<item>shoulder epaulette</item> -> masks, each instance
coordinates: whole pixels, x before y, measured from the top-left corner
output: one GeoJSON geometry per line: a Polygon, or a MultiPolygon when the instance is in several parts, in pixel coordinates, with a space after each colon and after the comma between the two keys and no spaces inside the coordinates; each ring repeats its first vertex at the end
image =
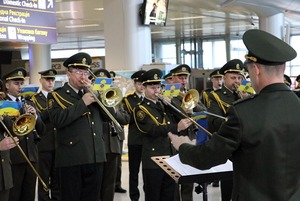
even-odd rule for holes
{"type": "Polygon", "coordinates": [[[135,92],[133,91],[134,92],[130,92],[126,94],[125,93],[125,97],[127,97],[133,95],[134,95],[135,92]]]}
{"type": "Polygon", "coordinates": [[[58,95],[60,94],[56,92],[56,90],[52,92],[51,93],[53,97],[56,101],[62,108],[62,109],[66,109],[68,107],[61,102],[64,102],[70,105],[72,105],[74,104],[69,101],[65,99],[60,95],[58,95]]]}
{"type": "Polygon", "coordinates": [[[218,90],[215,91],[211,91],[211,95],[212,94],[214,98],[217,102],[219,106],[222,110],[225,115],[226,113],[227,110],[224,108],[227,107],[227,108],[231,105],[221,100],[218,94],[216,93],[218,90]]]}

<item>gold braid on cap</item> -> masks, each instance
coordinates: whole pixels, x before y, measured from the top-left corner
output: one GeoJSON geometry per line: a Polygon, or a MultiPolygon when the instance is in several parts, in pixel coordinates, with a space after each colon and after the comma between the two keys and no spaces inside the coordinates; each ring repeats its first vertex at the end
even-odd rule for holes
{"type": "Polygon", "coordinates": [[[257,62],[257,58],[253,56],[245,55],[245,59],[252,60],[250,61],[257,62]]]}

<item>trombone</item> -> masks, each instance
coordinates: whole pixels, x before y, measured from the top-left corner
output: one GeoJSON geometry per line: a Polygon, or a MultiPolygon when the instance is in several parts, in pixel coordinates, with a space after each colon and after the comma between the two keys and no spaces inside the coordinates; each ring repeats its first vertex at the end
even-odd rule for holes
{"type": "MultiPolygon", "coordinates": [[[[190,90],[185,94],[184,95],[181,107],[184,109],[191,109],[196,106],[196,104],[199,100],[199,93],[194,90],[190,90]],[[197,93],[198,95],[198,100],[197,97],[197,93]]],[[[210,137],[212,137],[212,133],[210,132],[199,124],[191,117],[190,117],[181,111],[173,105],[168,101],[164,101],[164,96],[160,94],[157,94],[157,97],[177,112],[183,116],[188,119],[197,127],[201,129],[210,137]]]]}
{"type": "MultiPolygon", "coordinates": [[[[0,122],[6,131],[13,141],[16,146],[19,150],[23,156],[34,172],[43,186],[44,189],[47,193],[48,191],[49,190],[47,186],[37,171],[28,158],[20,146],[16,141],[11,133],[2,120],[0,118],[0,122]]],[[[28,134],[30,132],[29,130],[28,134]]]]}
{"type": "MultiPolygon", "coordinates": [[[[106,90],[102,93],[101,94],[101,99],[105,102],[103,103],[101,102],[97,96],[89,86],[88,88],[88,85],[86,81],[82,81],[88,91],[94,98],[98,104],[112,121],[115,128],[118,133],[123,132],[123,129],[119,123],[114,117],[108,110],[106,107],[113,107],[118,104],[121,100],[121,91],[116,88],[111,88],[107,90],[106,90]]],[[[91,74],[93,78],[96,78],[96,75],[88,68],[89,73],[91,74]]]]}

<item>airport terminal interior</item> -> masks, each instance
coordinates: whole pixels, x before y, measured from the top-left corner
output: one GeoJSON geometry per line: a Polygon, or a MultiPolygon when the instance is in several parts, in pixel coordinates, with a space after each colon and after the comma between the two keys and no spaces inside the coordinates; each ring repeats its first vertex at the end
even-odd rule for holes
{"type": "MultiPolygon", "coordinates": [[[[163,0],[54,0],[48,0],[45,9],[53,8],[54,18],[49,20],[55,28],[50,28],[49,33],[55,29],[54,42],[48,44],[46,37],[43,42],[38,43],[28,38],[24,41],[21,37],[14,39],[6,39],[1,30],[6,29],[7,23],[0,18],[0,61],[0,74],[2,75],[16,67],[23,67],[32,75],[26,77],[26,84],[39,85],[37,71],[54,68],[58,73],[55,87],[60,87],[68,81],[63,63],[65,59],[78,52],[86,52],[94,58],[90,69],[95,70],[102,68],[116,72],[115,85],[121,89],[123,97],[134,90],[130,77],[135,71],[142,69],[146,70],[154,68],[162,69],[164,75],[179,64],[188,64],[192,69],[189,88],[196,89],[200,92],[209,85],[209,75],[213,70],[221,67],[228,61],[232,59],[239,59],[244,61],[247,50],[242,40],[243,34],[250,29],[261,29],[271,33],[288,43],[298,52],[300,52],[300,0],[163,0]],[[162,6],[157,8],[160,12],[155,19],[149,17],[154,5],[162,6]]],[[[122,163],[122,186],[128,193],[115,193],[115,201],[129,201],[129,179],[127,142],[125,138],[123,146],[122,163]]],[[[287,64],[285,72],[292,79],[291,90],[297,86],[296,78],[300,73],[300,55],[287,64]]],[[[220,187],[213,187],[210,183],[207,189],[208,201],[220,201],[220,187]]],[[[140,201],[144,201],[142,177],[140,173],[139,189],[142,194],[140,201]]],[[[203,194],[194,192],[194,200],[203,200],[203,194]]],[[[0,4],[1,9],[6,7],[0,4]]],[[[14,23],[10,25],[19,26],[14,23]]]]}

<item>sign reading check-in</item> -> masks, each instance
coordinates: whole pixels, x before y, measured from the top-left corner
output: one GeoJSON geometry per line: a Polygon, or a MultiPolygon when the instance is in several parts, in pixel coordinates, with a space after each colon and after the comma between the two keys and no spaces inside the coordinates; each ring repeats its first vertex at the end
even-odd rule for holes
{"type": "Polygon", "coordinates": [[[32,43],[48,44],[52,44],[57,42],[56,22],[55,5],[55,0],[0,0],[0,40],[7,41],[25,42],[32,43]]]}

